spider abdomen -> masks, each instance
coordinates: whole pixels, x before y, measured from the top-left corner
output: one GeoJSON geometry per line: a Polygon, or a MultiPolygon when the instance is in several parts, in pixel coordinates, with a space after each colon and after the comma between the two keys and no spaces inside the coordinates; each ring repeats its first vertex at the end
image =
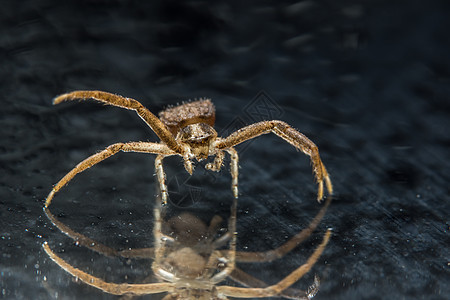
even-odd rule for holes
{"type": "Polygon", "coordinates": [[[160,112],[159,115],[160,120],[166,125],[174,136],[176,135],[179,130],[191,124],[204,123],[214,127],[215,119],[215,108],[213,104],[210,99],[203,99],[197,101],[185,103],[177,106],[168,108],[165,110],[160,112]]]}

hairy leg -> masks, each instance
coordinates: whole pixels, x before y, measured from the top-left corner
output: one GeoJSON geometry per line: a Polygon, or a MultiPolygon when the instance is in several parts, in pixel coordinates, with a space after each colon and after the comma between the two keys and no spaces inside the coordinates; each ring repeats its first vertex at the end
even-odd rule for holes
{"type": "Polygon", "coordinates": [[[106,149],[89,157],[81,162],[61,179],[53,188],[49,194],[45,202],[45,207],[49,206],[56,192],[57,192],[78,174],[111,156],[121,151],[126,152],[136,152],[151,153],[167,155],[172,155],[177,154],[168,149],[165,144],[161,144],[142,142],[131,142],[129,143],[119,143],[108,146],[106,149]]]}
{"type": "Polygon", "coordinates": [[[225,279],[232,272],[235,267],[236,261],[236,252],[237,234],[236,230],[237,214],[238,187],[237,185],[238,167],[238,159],[237,152],[232,148],[226,150],[231,154],[231,160],[230,165],[232,177],[232,185],[233,195],[234,195],[232,204],[228,227],[228,231],[226,235],[231,236],[230,247],[226,256],[228,261],[225,268],[211,278],[212,283],[216,284],[225,279]]]}
{"type": "Polygon", "coordinates": [[[234,148],[230,148],[226,150],[230,155],[231,157],[230,165],[230,169],[232,180],[232,190],[234,198],[238,199],[238,177],[239,161],[239,157],[237,152],[234,148]]]}
{"type": "Polygon", "coordinates": [[[147,124],[166,145],[172,150],[180,154],[182,153],[182,147],[176,142],[174,137],[163,123],[152,113],[139,102],[137,100],[106,92],[100,91],[75,91],[64,94],[57,97],[53,100],[53,104],[58,104],[65,101],[93,99],[107,104],[135,111],[147,124]]]}
{"type": "Polygon", "coordinates": [[[139,116],[156,134],[169,148],[178,153],[182,153],[182,148],[175,140],[175,138],[163,122],[146,108],[137,100],[102,91],[76,91],[61,95],[53,99],[53,104],[58,104],[65,101],[93,99],[107,104],[124,108],[136,111],[139,116]]]}
{"type": "Polygon", "coordinates": [[[323,182],[325,182],[328,192],[331,195],[333,191],[332,184],[326,169],[320,158],[318,149],[316,145],[304,135],[296,130],[286,123],[278,120],[271,121],[263,121],[245,127],[238,130],[227,137],[222,139],[217,144],[218,149],[226,149],[233,146],[263,134],[273,133],[280,137],[310,157],[312,162],[313,168],[318,185],[318,201],[322,200],[323,196],[323,182]]]}
{"type": "Polygon", "coordinates": [[[159,183],[159,187],[161,199],[161,203],[165,205],[167,204],[168,196],[168,192],[166,182],[166,177],[163,166],[162,162],[165,156],[163,155],[158,155],[155,160],[155,169],[157,177],[159,183]]]}

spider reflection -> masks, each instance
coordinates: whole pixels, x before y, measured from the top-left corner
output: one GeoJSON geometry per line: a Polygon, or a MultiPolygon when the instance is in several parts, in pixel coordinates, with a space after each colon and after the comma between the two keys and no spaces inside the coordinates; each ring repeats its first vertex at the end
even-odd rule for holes
{"type": "Polygon", "coordinates": [[[118,295],[141,295],[162,293],[166,292],[165,300],[174,299],[227,299],[227,296],[239,298],[259,298],[277,296],[292,299],[309,299],[317,293],[319,284],[317,277],[311,287],[306,291],[289,288],[312,268],[324,250],[331,234],[331,229],[327,230],[320,244],[303,265],[299,266],[283,279],[274,285],[269,286],[262,281],[244,272],[236,266],[234,262],[266,262],[281,258],[310,236],[322,219],[331,200],[329,197],[325,204],[308,226],[284,244],[273,250],[262,252],[246,252],[236,251],[236,198],[234,198],[230,216],[228,220],[228,230],[220,234],[222,218],[215,215],[208,224],[191,214],[184,212],[164,222],[161,217],[161,206],[157,206],[154,210],[154,216],[155,222],[153,230],[154,240],[154,247],[118,251],[74,231],[60,221],[45,207],[45,212],[48,217],[59,230],[74,240],[77,245],[84,246],[104,255],[131,258],[140,258],[153,259],[152,268],[153,274],[159,282],[153,283],[110,283],[74,267],[57,255],[46,242],[42,245],[45,251],[53,261],[66,271],[83,282],[107,293],[118,295]],[[244,286],[238,287],[218,284],[227,277],[244,286]]]}

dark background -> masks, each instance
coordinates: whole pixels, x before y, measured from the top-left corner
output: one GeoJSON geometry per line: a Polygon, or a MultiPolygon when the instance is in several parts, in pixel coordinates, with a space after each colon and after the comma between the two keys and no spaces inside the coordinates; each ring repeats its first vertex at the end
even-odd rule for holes
{"type": "MultiPolygon", "coordinates": [[[[228,2],[186,1],[147,2],[139,1],[2,1],[0,12],[0,285],[0,299],[35,299],[116,298],[77,282],[49,259],[40,246],[46,240],[57,253],[74,265],[110,282],[137,282],[150,273],[149,262],[104,257],[82,247],[77,247],[51,224],[42,212],[43,201],[53,185],[79,161],[112,143],[131,141],[157,141],[156,137],[133,112],[91,103],[74,103],[51,106],[52,98],[61,93],[78,89],[99,89],[138,99],[154,113],[171,104],[201,97],[212,97],[217,109],[217,131],[224,133],[236,127],[266,118],[282,119],[310,137],[319,147],[324,162],[332,176],[336,198],[314,236],[280,261],[268,264],[239,264],[240,268],[269,283],[278,282],[311,254],[327,227],[333,227],[333,236],[326,250],[311,272],[294,286],[306,290],[317,273],[322,283],[316,299],[445,299],[449,297],[449,218],[450,38],[450,6],[448,1],[329,1],[228,2]]],[[[265,136],[236,148],[241,154],[238,246],[240,250],[267,250],[281,244],[306,225],[321,207],[315,200],[315,191],[308,158],[274,136],[265,136]]],[[[52,211],[73,228],[114,248],[145,247],[152,245],[152,206],[155,193],[154,155],[119,154],[79,176],[56,196],[52,211]]],[[[173,198],[193,191],[192,204],[209,203],[217,210],[228,211],[230,198],[228,168],[208,179],[198,178],[190,185],[178,157],[168,161],[168,178],[173,198]]]]}

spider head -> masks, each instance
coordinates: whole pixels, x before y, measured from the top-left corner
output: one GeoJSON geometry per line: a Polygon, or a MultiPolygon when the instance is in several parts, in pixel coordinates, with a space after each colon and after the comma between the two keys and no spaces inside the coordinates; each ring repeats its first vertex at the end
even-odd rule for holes
{"type": "Polygon", "coordinates": [[[211,144],[217,137],[217,133],[213,127],[207,124],[203,123],[194,123],[196,124],[191,124],[184,127],[179,131],[177,139],[182,142],[188,145],[191,151],[197,160],[200,161],[205,159],[209,156],[211,144]]]}

